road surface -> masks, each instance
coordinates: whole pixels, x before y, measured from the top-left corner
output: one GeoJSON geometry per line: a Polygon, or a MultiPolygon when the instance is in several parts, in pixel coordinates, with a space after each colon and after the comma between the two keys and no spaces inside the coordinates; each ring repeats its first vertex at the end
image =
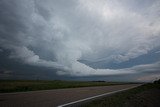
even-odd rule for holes
{"type": "Polygon", "coordinates": [[[0,107],[56,107],[60,105],[68,104],[68,103],[82,100],[87,98],[91,98],[94,96],[100,95],[112,92],[116,92],[116,91],[130,88],[135,87],[141,85],[139,84],[130,84],[126,85],[118,85],[108,86],[90,87],[77,88],[63,89],[58,89],[50,90],[38,91],[26,92],[8,93],[1,93],[0,96],[0,107]]]}

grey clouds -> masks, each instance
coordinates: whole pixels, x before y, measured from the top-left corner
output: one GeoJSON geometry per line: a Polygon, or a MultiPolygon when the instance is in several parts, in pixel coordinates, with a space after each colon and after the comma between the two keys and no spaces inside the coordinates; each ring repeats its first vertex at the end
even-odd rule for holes
{"type": "Polygon", "coordinates": [[[103,61],[100,65],[119,64],[126,62],[132,62],[133,59],[137,59],[144,55],[153,54],[153,57],[143,57],[146,58],[153,59],[155,54],[160,57],[160,53],[157,53],[160,49],[160,0],[142,0],[138,1],[130,0],[121,0],[123,1],[115,0],[112,1],[108,0],[58,0],[0,0],[0,45],[1,51],[5,50],[9,50],[8,58],[11,60],[17,60],[24,64],[41,67],[57,69],[57,71],[53,70],[57,75],[86,76],[94,76],[117,75],[136,74],[139,80],[138,75],[146,76],[159,74],[160,59],[154,60],[154,62],[148,61],[148,63],[138,63],[139,61],[129,67],[119,68],[104,68],[100,66],[94,67],[98,62],[103,61]]]}

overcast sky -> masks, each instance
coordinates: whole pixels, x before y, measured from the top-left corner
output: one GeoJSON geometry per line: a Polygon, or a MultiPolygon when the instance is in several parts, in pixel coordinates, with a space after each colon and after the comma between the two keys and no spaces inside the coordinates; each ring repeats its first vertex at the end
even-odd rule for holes
{"type": "Polygon", "coordinates": [[[152,81],[160,77],[160,0],[1,0],[0,5],[0,79],[33,79],[38,75],[40,79],[69,79],[74,78],[82,80],[84,78],[90,80],[99,79],[97,80],[132,81],[152,81]]]}

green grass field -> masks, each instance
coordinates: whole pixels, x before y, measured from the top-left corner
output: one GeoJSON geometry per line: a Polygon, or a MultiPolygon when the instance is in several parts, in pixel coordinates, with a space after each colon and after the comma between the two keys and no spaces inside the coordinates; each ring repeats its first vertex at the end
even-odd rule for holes
{"type": "MultiPolygon", "coordinates": [[[[158,83],[147,83],[149,84],[145,84],[136,88],[131,89],[126,91],[114,94],[100,99],[98,99],[83,105],[82,107],[136,107],[134,106],[143,107],[149,107],[151,106],[146,104],[148,103],[152,105],[153,104],[154,106],[155,102],[159,102],[159,96],[160,98],[159,93],[157,93],[153,90],[158,90],[160,93],[160,84],[158,83]],[[152,93],[150,94],[147,93],[152,93]],[[145,96],[150,96],[148,97],[145,96]]],[[[160,103],[157,103],[159,104],[155,106],[160,106],[160,103]]]]}
{"type": "Polygon", "coordinates": [[[13,92],[23,92],[27,91],[44,90],[54,89],[71,88],[82,87],[99,86],[106,86],[111,85],[124,84],[124,83],[108,82],[97,81],[97,82],[88,81],[82,82],[84,81],[64,81],[56,80],[52,81],[36,80],[0,80],[0,93],[13,92]]]}

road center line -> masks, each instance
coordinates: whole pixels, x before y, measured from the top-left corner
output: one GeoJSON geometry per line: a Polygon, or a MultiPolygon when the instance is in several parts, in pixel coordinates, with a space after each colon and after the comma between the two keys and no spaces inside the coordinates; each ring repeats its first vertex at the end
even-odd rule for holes
{"type": "Polygon", "coordinates": [[[123,91],[127,90],[140,86],[139,84],[138,86],[134,86],[132,87],[119,90],[106,93],[94,96],[83,99],[75,101],[68,103],[57,106],[58,107],[63,107],[77,103],[89,100],[100,97],[112,94],[123,91]]]}

